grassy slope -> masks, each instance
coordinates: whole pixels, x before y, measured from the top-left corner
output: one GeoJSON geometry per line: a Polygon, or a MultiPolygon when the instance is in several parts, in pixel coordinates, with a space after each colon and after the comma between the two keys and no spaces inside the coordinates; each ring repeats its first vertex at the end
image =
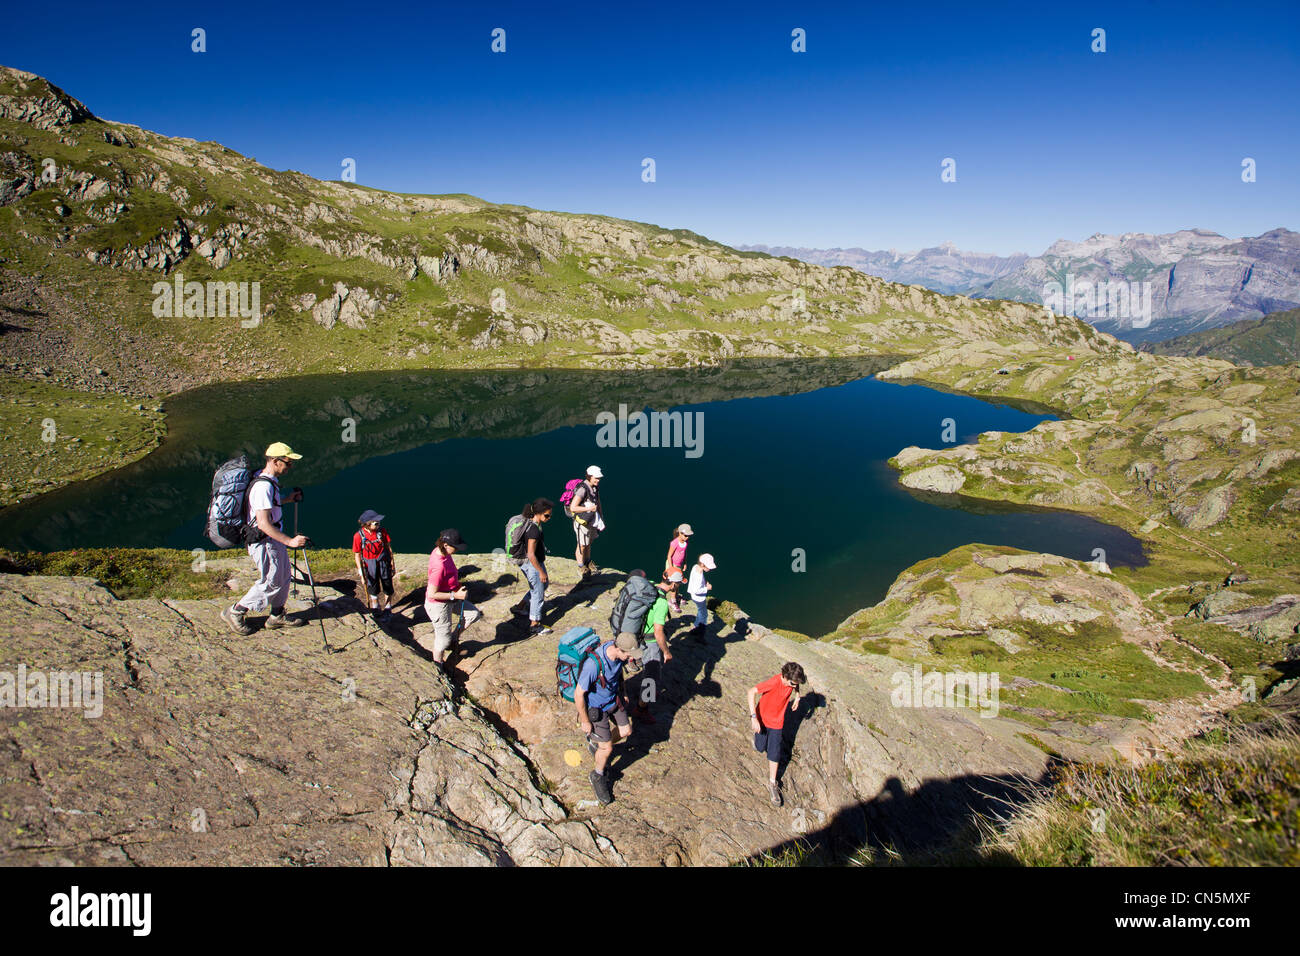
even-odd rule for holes
{"type": "Polygon", "coordinates": [[[1201,356],[1220,359],[1247,366],[1268,366],[1300,361],[1300,308],[1270,314],[1259,319],[1239,321],[1226,326],[1181,336],[1155,343],[1143,349],[1158,355],[1201,356]]]}
{"type": "Polygon", "coordinates": [[[96,475],[144,456],[157,445],[165,429],[163,415],[155,406],[147,407],[128,397],[80,392],[0,374],[0,507],[67,483],[96,475]]]}

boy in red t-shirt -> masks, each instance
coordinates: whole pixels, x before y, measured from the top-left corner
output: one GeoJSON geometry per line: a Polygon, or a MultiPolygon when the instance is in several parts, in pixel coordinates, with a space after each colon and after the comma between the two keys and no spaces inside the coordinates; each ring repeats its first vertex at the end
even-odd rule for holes
{"type": "Polygon", "coordinates": [[[757,751],[766,753],[769,765],[769,792],[772,805],[780,808],[782,801],[777,776],[780,762],[785,714],[788,702],[790,710],[796,710],[799,703],[797,688],[806,681],[804,671],[798,663],[786,662],[779,673],[749,689],[748,695],[752,729],[754,734],[754,746],[757,751]]]}
{"type": "Polygon", "coordinates": [[[393,557],[390,534],[380,526],[385,517],[372,510],[367,510],[359,518],[360,530],[354,535],[353,548],[357,569],[368,595],[369,606],[380,622],[386,621],[391,613],[393,590],[393,557]],[[381,612],[379,608],[379,595],[381,587],[385,594],[385,606],[381,612]]]}

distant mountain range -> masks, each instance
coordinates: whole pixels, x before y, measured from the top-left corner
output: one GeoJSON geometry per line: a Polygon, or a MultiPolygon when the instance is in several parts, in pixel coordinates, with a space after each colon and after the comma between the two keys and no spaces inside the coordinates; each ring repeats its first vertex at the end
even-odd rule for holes
{"type": "Polygon", "coordinates": [[[1271,314],[1261,319],[1246,320],[1156,343],[1144,344],[1141,349],[1161,355],[1202,356],[1230,361],[1240,365],[1261,366],[1300,362],[1300,308],[1271,314]]]}
{"type": "Polygon", "coordinates": [[[1300,306],[1300,234],[1281,227],[1256,237],[1233,239],[1198,228],[1162,235],[1129,232],[1119,236],[1097,234],[1081,242],[1058,240],[1039,256],[1017,253],[1007,256],[962,251],[950,242],[913,252],[754,246],[736,247],[828,266],[848,266],[888,280],[923,286],[942,293],[1050,304],[1057,312],[1071,312],[1100,329],[1134,343],[1159,341],[1300,306]]]}

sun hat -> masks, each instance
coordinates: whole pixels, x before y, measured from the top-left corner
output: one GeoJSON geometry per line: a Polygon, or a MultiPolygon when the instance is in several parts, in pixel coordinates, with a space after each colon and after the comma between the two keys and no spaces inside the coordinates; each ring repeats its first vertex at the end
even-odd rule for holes
{"type": "Polygon", "coordinates": [[[372,509],[368,509],[359,516],[358,523],[365,524],[373,521],[382,522],[386,517],[378,513],[372,509]]]}
{"type": "Polygon", "coordinates": [[[711,554],[706,553],[701,555],[699,561],[706,569],[711,571],[716,569],[716,562],[711,554]]]}
{"type": "Polygon", "coordinates": [[[694,534],[694,531],[688,523],[683,523],[677,527],[676,532],[690,536],[694,534]]]}
{"type": "Polygon", "coordinates": [[[266,448],[265,453],[265,457],[269,459],[280,458],[286,458],[294,460],[300,460],[303,456],[294,452],[292,448],[287,444],[282,442],[275,442],[266,448]]]}
{"type": "Polygon", "coordinates": [[[615,643],[618,648],[630,655],[630,662],[639,665],[642,659],[645,650],[634,634],[628,632],[622,632],[617,636],[615,643]]]}
{"type": "Polygon", "coordinates": [[[600,468],[596,465],[592,465],[587,468],[586,473],[588,477],[603,478],[603,474],[600,468]]]}

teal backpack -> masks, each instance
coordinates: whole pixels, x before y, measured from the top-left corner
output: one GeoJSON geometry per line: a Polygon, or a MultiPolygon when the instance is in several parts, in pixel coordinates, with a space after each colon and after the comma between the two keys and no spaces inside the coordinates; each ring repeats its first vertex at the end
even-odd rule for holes
{"type": "Polygon", "coordinates": [[[574,692],[581,667],[587,657],[597,658],[597,670],[602,687],[607,686],[606,678],[595,650],[600,643],[598,637],[591,627],[579,626],[570,629],[558,642],[556,669],[557,691],[565,701],[574,702],[574,692]]]}

